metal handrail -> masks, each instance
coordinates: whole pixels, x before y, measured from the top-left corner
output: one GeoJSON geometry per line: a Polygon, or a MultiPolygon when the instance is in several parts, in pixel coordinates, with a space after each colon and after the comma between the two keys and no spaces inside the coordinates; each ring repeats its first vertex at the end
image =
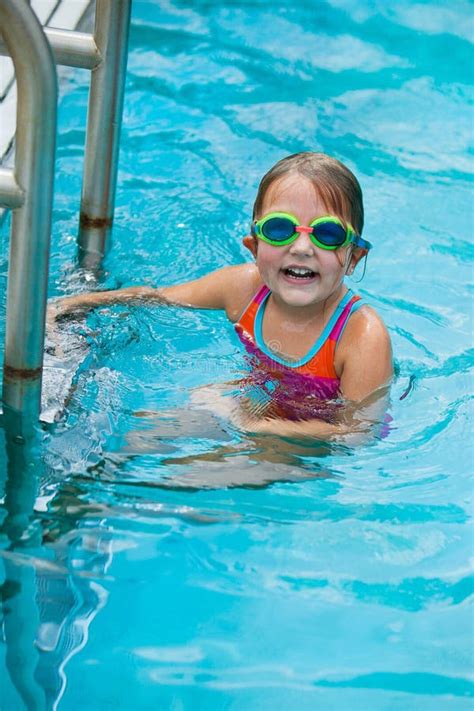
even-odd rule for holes
{"type": "Polygon", "coordinates": [[[13,208],[10,244],[4,365],[3,372],[3,399],[5,406],[28,416],[37,417],[40,410],[45,318],[47,292],[56,135],[57,97],[57,79],[53,55],[39,21],[25,0],[0,0],[0,33],[3,35],[14,64],[18,88],[15,166],[12,171],[3,169],[0,176],[0,198],[3,204],[13,208]]]}
{"type": "Polygon", "coordinates": [[[91,69],[91,77],[78,243],[81,265],[96,269],[108,249],[114,209],[120,132],[122,115],[129,29],[132,0],[96,0],[95,26],[93,34],[47,28],[43,30],[27,0],[0,0],[0,34],[5,39],[0,44],[0,54],[9,53],[13,60],[18,87],[16,153],[14,170],[0,169],[0,205],[13,210],[8,283],[7,319],[4,370],[3,403],[20,414],[39,416],[40,411],[48,266],[56,132],[57,84],[53,55],[58,63],[91,69]]]}
{"type": "MultiPolygon", "coordinates": [[[[75,31],[44,27],[43,30],[48,40],[53,52],[54,58],[57,64],[73,67],[93,69],[100,63],[101,57],[94,38],[92,34],[75,31]]],[[[0,37],[0,55],[5,55],[9,54],[7,47],[0,37]]]]}
{"type": "Polygon", "coordinates": [[[92,72],[88,111],[86,142],[78,240],[81,265],[93,269],[99,265],[109,246],[109,238],[112,226],[115,200],[119,146],[125,83],[128,38],[131,8],[131,0],[97,0],[94,36],[102,61],[92,72]]]}
{"type": "MultiPolygon", "coordinates": [[[[96,0],[95,26],[92,34],[52,28],[44,28],[57,64],[91,69],[91,77],[83,179],[78,240],[80,261],[83,266],[96,268],[108,250],[114,211],[119,141],[121,127],[131,7],[132,0],[96,0]]],[[[0,41],[0,54],[6,54],[6,46],[0,41]]]]}

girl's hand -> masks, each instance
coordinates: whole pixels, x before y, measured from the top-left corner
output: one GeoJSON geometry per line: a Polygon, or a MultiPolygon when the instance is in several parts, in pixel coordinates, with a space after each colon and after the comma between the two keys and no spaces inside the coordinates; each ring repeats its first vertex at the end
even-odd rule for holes
{"type": "Polygon", "coordinates": [[[233,420],[233,424],[239,429],[249,434],[266,434],[280,436],[284,436],[288,435],[288,424],[291,428],[291,421],[273,418],[257,417],[245,408],[240,407],[235,409],[233,420]]]}
{"type": "Polygon", "coordinates": [[[64,354],[58,329],[57,320],[61,314],[60,303],[59,301],[54,301],[47,304],[46,319],[45,342],[46,351],[60,357],[64,357],[64,354]]]}
{"type": "Polygon", "coordinates": [[[264,434],[285,435],[284,428],[282,426],[282,421],[250,417],[245,418],[241,418],[239,424],[242,429],[250,434],[264,434]]]}
{"type": "Polygon", "coordinates": [[[57,301],[52,301],[47,304],[46,317],[46,331],[52,330],[56,325],[56,321],[59,314],[59,307],[57,301]]]}
{"type": "Polygon", "coordinates": [[[90,299],[89,294],[73,297],[67,297],[56,299],[48,303],[46,314],[46,350],[51,353],[57,356],[64,357],[65,355],[63,344],[64,340],[61,337],[59,322],[63,319],[71,314],[87,314],[88,306],[87,300],[84,304],[84,299],[90,299]]]}
{"type": "Polygon", "coordinates": [[[341,422],[329,423],[318,419],[300,421],[272,418],[260,418],[250,417],[241,418],[238,426],[244,431],[251,435],[271,435],[295,439],[308,439],[326,442],[336,441],[350,446],[359,444],[371,440],[374,422],[362,419],[347,423],[341,422]]]}

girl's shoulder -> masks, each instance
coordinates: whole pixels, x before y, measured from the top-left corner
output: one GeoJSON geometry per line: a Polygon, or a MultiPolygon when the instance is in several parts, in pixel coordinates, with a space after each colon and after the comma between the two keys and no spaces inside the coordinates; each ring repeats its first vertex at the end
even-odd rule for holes
{"type": "Polygon", "coordinates": [[[391,352],[391,344],[389,334],[384,322],[375,309],[365,303],[353,313],[348,320],[340,341],[336,351],[336,360],[342,365],[346,359],[352,357],[355,351],[359,353],[374,356],[377,352],[381,355],[391,352]]]}
{"type": "Polygon", "coordinates": [[[255,264],[251,263],[245,263],[239,265],[227,267],[223,271],[227,280],[226,307],[225,309],[229,320],[235,323],[251,300],[263,283],[261,277],[255,264]]]}
{"type": "Polygon", "coordinates": [[[363,304],[352,314],[348,320],[347,325],[341,339],[341,345],[343,345],[344,341],[348,342],[354,339],[369,339],[388,338],[388,332],[384,322],[380,316],[374,308],[367,304],[363,304]]]}

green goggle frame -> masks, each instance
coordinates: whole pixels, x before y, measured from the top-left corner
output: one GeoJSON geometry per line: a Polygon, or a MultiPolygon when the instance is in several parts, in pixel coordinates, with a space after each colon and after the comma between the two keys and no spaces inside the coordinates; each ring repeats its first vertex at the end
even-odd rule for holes
{"type": "Polygon", "coordinates": [[[314,244],[321,249],[330,250],[335,250],[351,244],[368,251],[372,245],[355,233],[350,225],[345,226],[339,218],[329,215],[320,217],[310,222],[309,227],[301,226],[297,218],[293,214],[282,212],[272,212],[251,224],[251,234],[273,246],[282,246],[290,244],[296,240],[301,232],[307,233],[314,244]]]}

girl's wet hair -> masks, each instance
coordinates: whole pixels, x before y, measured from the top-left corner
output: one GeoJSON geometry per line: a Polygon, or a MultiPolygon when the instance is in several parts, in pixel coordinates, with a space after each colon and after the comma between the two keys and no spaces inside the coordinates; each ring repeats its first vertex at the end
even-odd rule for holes
{"type": "Polygon", "coordinates": [[[323,153],[307,152],[300,152],[286,157],[279,161],[263,176],[258,189],[253,211],[253,220],[260,216],[265,197],[273,184],[278,180],[290,175],[301,175],[310,180],[329,211],[333,212],[344,221],[350,224],[357,233],[361,235],[364,222],[364,213],[362,192],[359,182],[353,173],[340,161],[323,153]]]}

